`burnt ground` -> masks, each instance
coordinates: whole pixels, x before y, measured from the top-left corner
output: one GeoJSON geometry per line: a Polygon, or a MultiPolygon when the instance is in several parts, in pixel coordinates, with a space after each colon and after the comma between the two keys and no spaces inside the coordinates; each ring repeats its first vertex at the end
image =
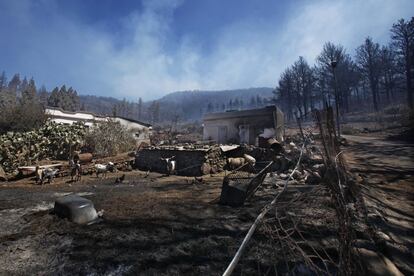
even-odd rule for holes
{"type": "MultiPolygon", "coordinates": [[[[187,274],[195,275],[206,274],[221,274],[231,259],[245,233],[262,206],[269,201],[274,190],[264,191],[243,208],[231,208],[212,203],[219,195],[221,190],[222,176],[204,177],[204,182],[195,184],[191,178],[150,174],[148,178],[144,178],[144,172],[131,172],[126,174],[126,183],[115,185],[114,180],[117,174],[112,174],[110,178],[102,180],[93,177],[85,178],[81,182],[68,184],[64,179],[56,179],[55,183],[37,186],[27,179],[4,185],[0,190],[0,274],[32,275],[37,274],[117,275],[122,274],[170,275],[187,274]],[[55,198],[70,192],[80,194],[93,201],[97,210],[104,210],[103,221],[87,226],[76,225],[56,217],[51,212],[55,198]]],[[[265,258],[258,260],[257,256],[263,255],[258,249],[271,251],[271,247],[259,238],[252,241],[252,255],[245,257],[238,269],[238,273],[255,273],[258,268],[270,266],[270,261],[265,258]]]]}
{"type": "Polygon", "coordinates": [[[389,135],[379,134],[377,137],[365,136],[345,136],[349,143],[344,152],[351,172],[356,173],[359,181],[368,211],[368,225],[373,232],[377,250],[396,265],[399,270],[405,275],[414,275],[414,144],[397,140],[394,134],[390,140],[389,135]]]}
{"type": "MultiPolygon", "coordinates": [[[[265,184],[253,199],[243,207],[235,208],[218,205],[215,201],[220,194],[223,175],[205,176],[202,184],[192,178],[174,176],[166,177],[152,172],[146,179],[143,172],[135,171],[126,173],[126,183],[114,185],[115,178],[123,173],[110,174],[107,180],[88,176],[77,183],[67,183],[67,179],[59,178],[54,183],[41,186],[34,185],[34,181],[27,179],[0,185],[0,275],[144,275],[221,275],[236,251],[248,229],[264,205],[271,201],[278,189],[271,183],[265,184]],[[93,201],[97,210],[104,210],[103,220],[98,223],[87,226],[76,225],[56,217],[52,212],[54,200],[68,193],[77,193],[93,201]]],[[[413,145],[377,138],[354,136],[347,137],[350,143],[345,152],[351,170],[358,174],[368,209],[368,220],[376,237],[377,250],[392,261],[404,274],[413,275],[413,178],[412,167],[413,145]]],[[[264,274],[269,271],[274,273],[274,260],[283,253],[263,234],[266,229],[258,229],[235,271],[234,275],[264,274]]],[[[317,228],[320,235],[315,235],[314,246],[323,245],[337,232],[324,221],[332,219],[328,215],[333,213],[326,201],[316,200],[320,208],[302,210],[313,218],[307,223],[317,228]]],[[[287,197],[312,186],[292,185],[287,197]]],[[[329,250],[335,253],[331,243],[329,250]]]]}

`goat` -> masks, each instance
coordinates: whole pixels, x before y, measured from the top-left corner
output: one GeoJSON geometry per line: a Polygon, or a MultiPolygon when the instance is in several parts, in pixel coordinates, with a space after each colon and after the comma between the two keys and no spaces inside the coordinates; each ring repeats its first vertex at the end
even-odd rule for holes
{"type": "Polygon", "coordinates": [[[172,160],[176,157],[174,156],[167,158],[162,158],[160,159],[166,162],[167,175],[170,175],[175,173],[176,167],[176,161],[174,160],[172,160]]]}
{"type": "Polygon", "coordinates": [[[42,182],[42,177],[43,169],[39,169],[41,168],[38,166],[36,166],[35,171],[35,176],[36,174],[35,180],[36,178],[36,184],[39,184],[37,183],[42,182]]]}
{"type": "Polygon", "coordinates": [[[110,162],[109,161],[107,165],[99,164],[95,164],[96,175],[98,178],[101,173],[103,178],[107,176],[106,175],[107,171],[112,171],[114,167],[114,163],[110,162]]]}
{"type": "Polygon", "coordinates": [[[59,170],[57,169],[54,170],[50,168],[45,168],[47,169],[42,170],[40,183],[43,184],[43,183],[46,179],[48,182],[49,183],[51,183],[56,176],[59,170]]]}
{"type": "Polygon", "coordinates": [[[72,183],[74,181],[76,182],[81,180],[82,170],[81,164],[80,163],[78,159],[76,162],[73,160],[70,161],[71,171],[71,179],[72,183]]]}

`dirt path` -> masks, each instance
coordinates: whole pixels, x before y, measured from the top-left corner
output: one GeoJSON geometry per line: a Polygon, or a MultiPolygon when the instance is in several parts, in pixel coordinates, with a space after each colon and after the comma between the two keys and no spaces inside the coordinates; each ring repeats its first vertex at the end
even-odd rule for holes
{"type": "Polygon", "coordinates": [[[368,210],[368,222],[375,235],[376,249],[393,262],[404,275],[414,275],[414,145],[396,141],[389,141],[382,137],[352,136],[345,136],[350,145],[344,149],[346,158],[351,171],[357,174],[357,179],[361,184],[363,193],[368,210]]]}

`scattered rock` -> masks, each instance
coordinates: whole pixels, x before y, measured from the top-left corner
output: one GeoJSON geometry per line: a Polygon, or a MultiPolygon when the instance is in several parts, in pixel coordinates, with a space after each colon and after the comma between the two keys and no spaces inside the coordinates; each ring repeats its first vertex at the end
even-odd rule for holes
{"type": "Polygon", "coordinates": [[[256,159],[251,156],[252,155],[244,154],[243,156],[245,160],[249,163],[254,166],[256,162],[256,159]]]}
{"type": "Polygon", "coordinates": [[[283,173],[279,174],[279,176],[282,180],[286,180],[288,177],[288,175],[283,173]]]}
{"type": "Polygon", "coordinates": [[[301,179],[302,178],[302,174],[297,170],[293,173],[292,177],[297,180],[301,179]]]}
{"type": "Polygon", "coordinates": [[[210,174],[212,170],[212,169],[209,163],[203,163],[202,167],[201,165],[201,170],[203,175],[210,174]]]}
{"type": "Polygon", "coordinates": [[[311,158],[312,162],[320,164],[323,163],[324,160],[323,159],[322,155],[318,154],[312,154],[311,158]]]}
{"type": "Polygon", "coordinates": [[[315,185],[320,183],[322,179],[319,173],[315,171],[316,172],[310,171],[305,171],[306,174],[305,179],[304,178],[306,184],[315,185]]]}
{"type": "Polygon", "coordinates": [[[324,172],[325,166],[324,164],[316,164],[311,167],[314,172],[319,172],[320,174],[323,170],[324,172]]]}

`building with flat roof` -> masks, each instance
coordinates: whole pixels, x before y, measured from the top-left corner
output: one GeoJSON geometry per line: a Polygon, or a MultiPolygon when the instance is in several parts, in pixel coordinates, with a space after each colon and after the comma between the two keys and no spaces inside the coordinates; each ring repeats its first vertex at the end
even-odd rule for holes
{"type": "Polygon", "coordinates": [[[101,116],[88,112],[84,111],[80,111],[74,112],[64,110],[60,108],[46,107],[45,113],[51,121],[62,124],[72,124],[76,122],[83,122],[86,126],[91,127],[95,123],[100,121],[104,121],[109,117],[101,116]]]}
{"type": "Polygon", "coordinates": [[[51,121],[62,124],[72,124],[76,122],[80,122],[84,123],[88,127],[92,127],[94,124],[105,121],[110,120],[110,119],[120,123],[123,126],[130,130],[139,145],[142,142],[150,143],[150,136],[152,128],[150,124],[127,118],[121,117],[101,116],[90,112],[82,111],[73,112],[62,110],[61,108],[47,107],[45,110],[46,115],[48,116],[51,121]]]}
{"type": "Polygon", "coordinates": [[[244,144],[258,145],[259,137],[266,138],[264,139],[276,138],[279,142],[283,141],[284,119],[282,111],[277,106],[269,106],[264,108],[238,111],[232,111],[206,114],[203,119],[203,140],[208,141],[213,141],[220,144],[225,144],[230,143],[239,144],[246,143],[244,144]]]}

